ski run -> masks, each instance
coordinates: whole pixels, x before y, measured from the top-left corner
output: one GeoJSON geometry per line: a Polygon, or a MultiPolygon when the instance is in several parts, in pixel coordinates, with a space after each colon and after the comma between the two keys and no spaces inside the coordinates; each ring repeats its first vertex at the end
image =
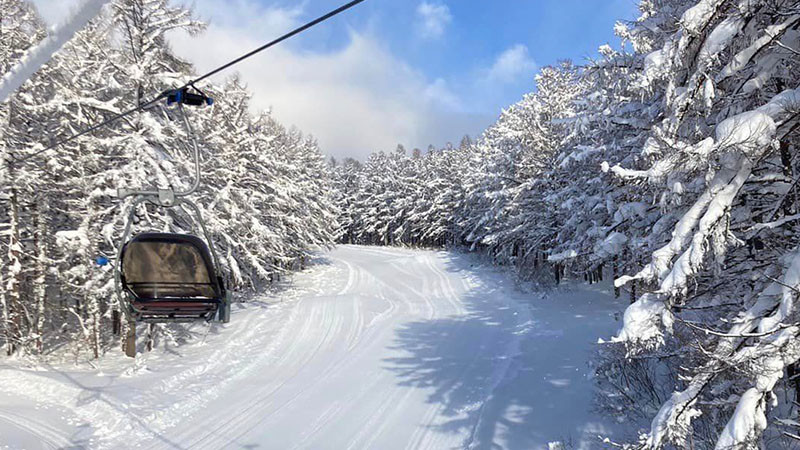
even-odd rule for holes
{"type": "Polygon", "coordinates": [[[523,294],[506,274],[478,262],[477,258],[446,252],[344,246],[320,256],[312,268],[296,275],[286,290],[275,296],[266,296],[235,309],[230,325],[194,325],[190,342],[179,347],[163,347],[131,360],[118,353],[90,365],[28,365],[23,361],[0,362],[0,436],[7,449],[93,448],[192,449],[253,448],[282,449],[353,449],[548,448],[549,443],[570,442],[580,449],[597,448],[613,426],[592,413],[593,369],[589,362],[598,336],[610,335],[620,325],[613,317],[625,306],[604,289],[565,288],[547,295],[523,294]]]}

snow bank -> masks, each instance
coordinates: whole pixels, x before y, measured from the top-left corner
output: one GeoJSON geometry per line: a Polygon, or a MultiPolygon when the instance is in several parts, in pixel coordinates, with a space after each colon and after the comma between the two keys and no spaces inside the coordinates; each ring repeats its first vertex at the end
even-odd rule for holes
{"type": "Polygon", "coordinates": [[[19,88],[45,64],[49,61],[56,52],[93,18],[98,15],[103,6],[111,0],[86,0],[75,8],[62,24],[53,29],[50,35],[29,50],[25,56],[0,80],[0,103],[5,102],[13,92],[19,88]]]}

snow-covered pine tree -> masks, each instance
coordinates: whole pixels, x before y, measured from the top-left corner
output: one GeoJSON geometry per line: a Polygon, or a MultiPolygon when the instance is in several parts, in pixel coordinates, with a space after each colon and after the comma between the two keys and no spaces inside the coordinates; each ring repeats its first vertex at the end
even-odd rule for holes
{"type": "MultiPolygon", "coordinates": [[[[0,299],[2,303],[2,311],[5,347],[8,354],[31,350],[31,341],[38,341],[39,316],[43,292],[35,288],[32,281],[43,269],[35,256],[36,246],[27,244],[37,233],[36,225],[32,223],[38,212],[34,204],[37,196],[36,177],[27,168],[13,162],[24,154],[28,140],[41,138],[47,134],[39,127],[30,126],[37,121],[36,108],[42,103],[40,97],[46,94],[45,89],[53,71],[45,70],[36,79],[27,81],[21,88],[19,95],[5,103],[0,110],[0,181],[0,244],[0,299]]],[[[32,7],[28,3],[14,0],[0,1],[0,71],[6,72],[22,57],[30,46],[44,37],[44,25],[32,7]]]]}
{"type": "Polygon", "coordinates": [[[619,285],[639,280],[649,288],[626,312],[624,327],[615,340],[626,343],[632,353],[659,351],[665,346],[681,349],[676,363],[684,368],[679,389],[661,406],[641,444],[647,448],[694,445],[721,448],[759,448],[776,433],[766,433],[770,417],[781,411],[772,392],[799,356],[795,305],[797,293],[797,241],[789,237],[793,232],[792,206],[786,207],[796,184],[787,174],[794,164],[785,156],[796,136],[800,107],[796,28],[799,3],[699,1],[682,10],[676,31],[668,33],[663,45],[647,54],[640,78],[641,84],[660,93],[661,122],[651,131],[645,149],[655,161],[645,170],[630,170],[617,165],[610,170],[623,179],[641,179],[662,187],[664,206],[682,205],[660,246],[640,271],[617,280],[619,285]]]}
{"type": "Polygon", "coordinates": [[[345,158],[340,162],[332,165],[333,185],[333,193],[339,213],[337,222],[339,227],[337,240],[346,244],[353,244],[357,242],[356,238],[360,224],[360,212],[356,206],[355,201],[356,196],[361,188],[359,185],[359,174],[361,170],[361,162],[352,158],[345,158]]]}

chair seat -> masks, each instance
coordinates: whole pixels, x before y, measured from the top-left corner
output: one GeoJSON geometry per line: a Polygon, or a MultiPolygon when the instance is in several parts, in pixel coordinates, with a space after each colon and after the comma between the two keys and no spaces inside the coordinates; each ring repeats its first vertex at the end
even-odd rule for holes
{"type": "Polygon", "coordinates": [[[218,302],[215,300],[213,301],[200,302],[190,301],[135,301],[131,303],[137,310],[181,310],[213,309],[217,307],[218,302]]]}
{"type": "Polygon", "coordinates": [[[211,318],[217,312],[218,302],[215,298],[213,301],[202,302],[192,301],[133,301],[130,303],[138,319],[147,322],[172,322],[191,321],[211,318]]]}

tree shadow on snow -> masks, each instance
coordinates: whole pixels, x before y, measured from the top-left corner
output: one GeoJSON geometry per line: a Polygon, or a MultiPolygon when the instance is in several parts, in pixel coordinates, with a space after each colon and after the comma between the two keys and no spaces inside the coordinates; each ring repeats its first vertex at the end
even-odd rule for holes
{"type": "MultiPolygon", "coordinates": [[[[159,441],[165,448],[178,449],[183,449],[183,447],[155,430],[144,420],[113,399],[106,391],[111,388],[115,387],[115,377],[109,378],[107,383],[103,386],[89,386],[81,382],[70,374],[52,366],[46,365],[49,372],[58,376],[68,383],[73,385],[82,391],[77,400],[76,407],[84,406],[96,402],[101,402],[126,418],[130,425],[134,425],[159,441]]],[[[81,446],[86,444],[92,447],[94,443],[93,430],[97,429],[97,424],[89,422],[77,425],[77,430],[70,439],[73,445],[81,446]]]]}
{"type": "Polygon", "coordinates": [[[575,443],[577,448],[602,448],[596,436],[606,432],[602,425],[590,421],[586,410],[590,409],[593,390],[587,352],[569,350],[592,347],[585,339],[597,328],[593,341],[605,332],[599,324],[607,322],[607,318],[577,322],[569,319],[576,314],[574,305],[564,305],[564,310],[555,313],[532,306],[533,296],[517,291],[509,277],[498,275],[495,270],[477,266],[470,256],[441,254],[449,262],[445,267],[447,272],[460,274],[461,278],[484,281],[462,288],[461,301],[466,309],[465,313],[409,323],[397,330],[395,342],[390,349],[396,356],[385,360],[385,368],[395,373],[399,385],[429,391],[427,402],[440,408],[435,419],[423,418],[433,432],[464,435],[463,448],[541,448],[551,441],[573,442],[578,434],[591,436],[591,442],[575,443]]]}

